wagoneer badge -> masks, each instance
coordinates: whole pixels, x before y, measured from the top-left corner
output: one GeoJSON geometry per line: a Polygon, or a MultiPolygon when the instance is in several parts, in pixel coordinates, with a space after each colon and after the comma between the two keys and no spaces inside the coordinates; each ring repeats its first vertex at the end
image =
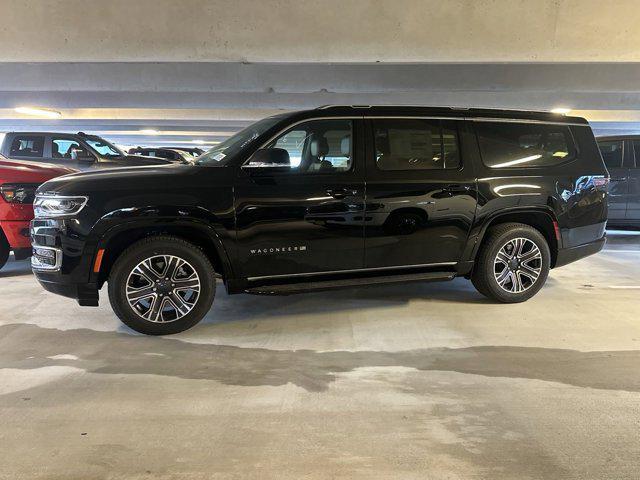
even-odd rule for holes
{"type": "Polygon", "coordinates": [[[293,246],[277,247],[273,247],[257,249],[251,249],[250,251],[252,255],[263,254],[285,253],[290,252],[298,252],[307,250],[307,246],[293,246]]]}

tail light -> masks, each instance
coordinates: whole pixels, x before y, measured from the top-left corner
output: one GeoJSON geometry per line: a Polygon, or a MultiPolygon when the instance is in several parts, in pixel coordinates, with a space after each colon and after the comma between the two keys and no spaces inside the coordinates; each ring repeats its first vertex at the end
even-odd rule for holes
{"type": "Polygon", "coordinates": [[[37,184],[3,184],[0,188],[0,194],[6,202],[18,204],[32,204],[34,200],[36,190],[38,186],[37,184]]]}
{"type": "Polygon", "coordinates": [[[605,176],[597,176],[593,177],[593,184],[596,190],[607,191],[610,180],[610,178],[605,176]]]}

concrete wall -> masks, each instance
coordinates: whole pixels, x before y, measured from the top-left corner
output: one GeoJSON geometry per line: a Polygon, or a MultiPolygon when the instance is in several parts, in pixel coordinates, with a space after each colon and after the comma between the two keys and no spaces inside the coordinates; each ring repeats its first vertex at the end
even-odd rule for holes
{"type": "Polygon", "coordinates": [[[492,0],[93,0],[0,0],[0,61],[211,61],[286,62],[449,62],[563,62],[640,61],[640,7],[637,0],[492,0]]]}

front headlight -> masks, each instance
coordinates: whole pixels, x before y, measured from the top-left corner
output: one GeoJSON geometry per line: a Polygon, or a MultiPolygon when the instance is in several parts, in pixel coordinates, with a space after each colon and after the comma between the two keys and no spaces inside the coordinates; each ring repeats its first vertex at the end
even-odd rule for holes
{"type": "Polygon", "coordinates": [[[36,218],[51,218],[70,217],[79,213],[84,207],[88,201],[88,197],[82,196],[62,196],[37,194],[34,203],[34,214],[36,218]]]}

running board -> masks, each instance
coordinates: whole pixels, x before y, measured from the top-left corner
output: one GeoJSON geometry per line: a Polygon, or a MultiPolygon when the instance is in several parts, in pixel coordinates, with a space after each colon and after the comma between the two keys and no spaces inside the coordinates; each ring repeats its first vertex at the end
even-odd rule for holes
{"type": "Polygon", "coordinates": [[[252,287],[245,289],[245,293],[264,295],[289,295],[314,291],[321,291],[347,287],[367,286],[400,283],[416,282],[439,281],[453,280],[457,274],[450,272],[425,272],[410,274],[391,275],[371,277],[361,277],[341,279],[271,285],[267,285],[252,287]]]}

